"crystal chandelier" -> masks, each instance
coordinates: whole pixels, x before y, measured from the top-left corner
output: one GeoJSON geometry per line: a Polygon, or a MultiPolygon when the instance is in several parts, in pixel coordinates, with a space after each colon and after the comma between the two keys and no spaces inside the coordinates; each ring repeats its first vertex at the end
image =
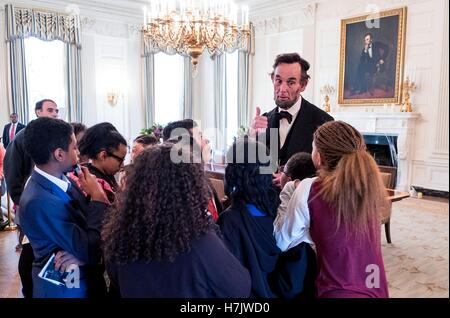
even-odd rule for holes
{"type": "Polygon", "coordinates": [[[176,53],[190,57],[195,71],[198,62],[198,58],[206,48],[210,54],[246,48],[250,35],[250,29],[247,6],[239,7],[230,0],[149,0],[148,6],[144,7],[144,20],[143,33],[154,49],[170,53],[176,53]]]}

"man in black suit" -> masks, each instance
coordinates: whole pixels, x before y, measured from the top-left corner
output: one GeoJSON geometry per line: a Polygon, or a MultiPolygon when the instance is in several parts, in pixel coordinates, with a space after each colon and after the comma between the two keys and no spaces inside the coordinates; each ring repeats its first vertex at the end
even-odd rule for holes
{"type": "MultiPolygon", "coordinates": [[[[387,45],[379,41],[375,42],[373,40],[373,36],[370,32],[364,35],[364,47],[361,52],[360,59],[358,66],[356,80],[354,87],[356,89],[355,93],[360,94],[372,91],[375,87],[375,80],[377,76],[385,72],[386,64],[386,60],[389,51],[387,45]]],[[[384,88],[386,91],[386,83],[379,88],[384,88]]]]}
{"type": "MultiPolygon", "coordinates": [[[[333,120],[331,116],[306,100],[300,95],[305,89],[310,77],[307,73],[311,65],[297,53],[279,54],[275,60],[271,77],[274,87],[274,101],[277,106],[269,112],[262,115],[259,106],[256,110],[256,115],[251,124],[250,135],[259,139],[264,138],[269,149],[272,137],[272,146],[274,139],[278,138],[278,149],[270,149],[272,158],[278,161],[279,166],[283,166],[294,153],[301,152],[312,153],[312,141],[315,130],[325,122],[333,120]],[[271,129],[275,129],[271,135],[271,129]],[[259,135],[264,133],[265,137],[259,135]],[[275,131],[278,136],[274,135],[275,131]]],[[[274,185],[280,187],[280,183],[281,173],[274,173],[274,185]]]]}
{"type": "Polygon", "coordinates": [[[4,145],[5,150],[9,144],[19,131],[26,127],[22,123],[18,122],[18,117],[17,113],[11,113],[10,118],[11,122],[5,125],[3,131],[3,136],[2,140],[4,145]]]}

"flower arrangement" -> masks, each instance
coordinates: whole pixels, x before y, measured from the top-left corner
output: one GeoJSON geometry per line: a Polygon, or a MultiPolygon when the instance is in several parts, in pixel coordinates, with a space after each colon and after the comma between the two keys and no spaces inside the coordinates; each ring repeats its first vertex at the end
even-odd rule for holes
{"type": "Polygon", "coordinates": [[[153,135],[153,136],[159,140],[161,140],[163,136],[163,131],[164,127],[162,125],[155,123],[150,127],[148,128],[143,128],[140,133],[143,134],[153,135]]]}
{"type": "Polygon", "coordinates": [[[248,127],[241,125],[239,128],[237,134],[239,139],[240,138],[244,137],[248,135],[249,135],[249,131],[250,131],[249,127],[248,127]]]}
{"type": "Polygon", "coordinates": [[[248,137],[250,128],[242,125],[241,125],[238,130],[237,132],[237,136],[233,137],[235,143],[237,139],[248,137]]]}

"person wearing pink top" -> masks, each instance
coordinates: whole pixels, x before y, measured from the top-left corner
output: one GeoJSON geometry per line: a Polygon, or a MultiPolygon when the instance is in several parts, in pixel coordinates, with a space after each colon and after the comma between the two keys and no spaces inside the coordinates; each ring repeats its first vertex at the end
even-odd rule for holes
{"type": "Polygon", "coordinates": [[[5,150],[2,144],[0,142],[0,180],[3,180],[4,176],[3,171],[3,161],[5,153],[5,150]]]}
{"type": "MultiPolygon", "coordinates": [[[[1,142],[0,144],[0,197],[3,196],[6,191],[6,186],[4,181],[3,166],[3,162],[5,151],[4,147],[3,146],[1,142]]],[[[2,211],[0,209],[0,231],[1,231],[9,224],[9,220],[4,220],[2,211]]]]}

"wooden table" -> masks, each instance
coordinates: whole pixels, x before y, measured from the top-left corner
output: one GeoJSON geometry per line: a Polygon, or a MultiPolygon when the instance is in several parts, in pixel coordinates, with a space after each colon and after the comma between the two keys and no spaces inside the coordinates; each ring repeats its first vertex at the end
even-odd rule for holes
{"type": "Polygon", "coordinates": [[[387,189],[388,196],[387,198],[389,202],[389,206],[385,212],[382,218],[382,222],[381,223],[385,225],[385,230],[386,238],[388,243],[391,243],[390,227],[391,207],[392,203],[395,202],[402,200],[406,198],[410,197],[410,194],[407,192],[398,191],[393,189],[387,189]]]}
{"type": "Polygon", "coordinates": [[[391,189],[387,189],[388,193],[388,200],[392,202],[396,202],[404,199],[410,197],[410,194],[407,192],[399,191],[391,189]]]}

